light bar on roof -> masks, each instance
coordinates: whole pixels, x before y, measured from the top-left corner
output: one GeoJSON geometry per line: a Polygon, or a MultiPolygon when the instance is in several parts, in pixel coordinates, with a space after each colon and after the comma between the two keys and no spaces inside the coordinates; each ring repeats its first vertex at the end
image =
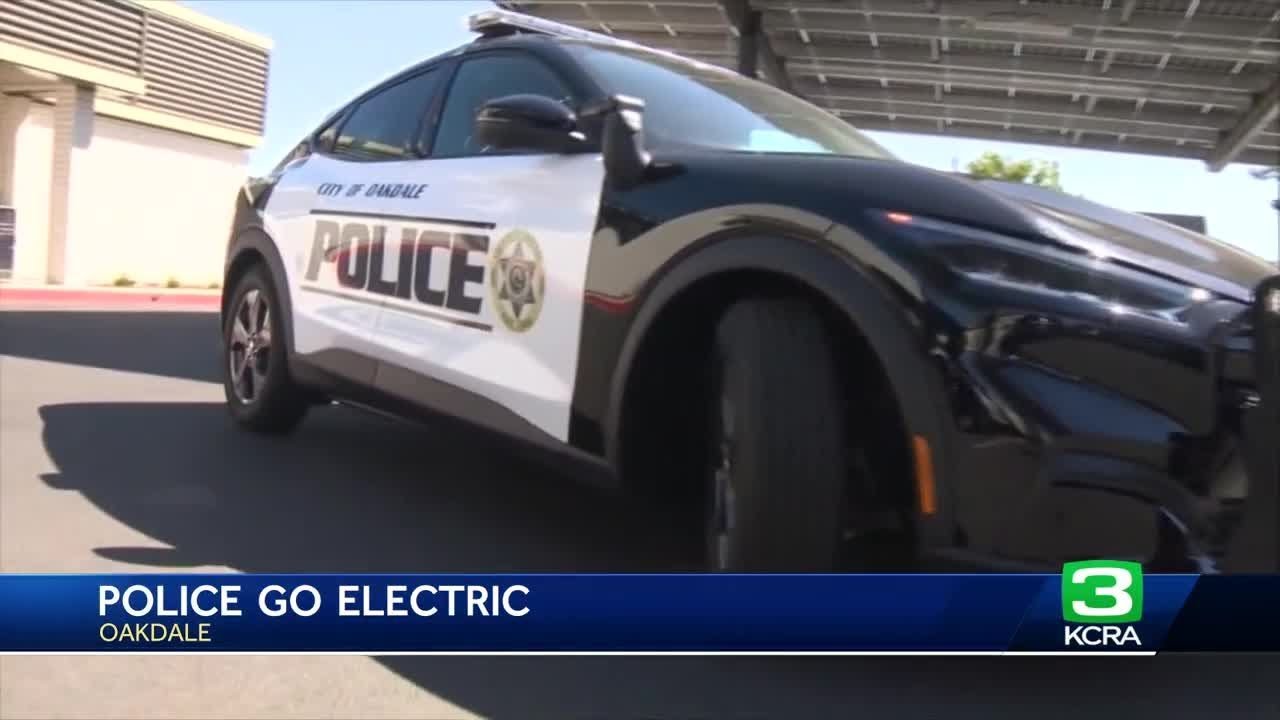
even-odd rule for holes
{"type": "Polygon", "coordinates": [[[502,9],[492,9],[478,12],[468,16],[468,25],[470,30],[481,34],[498,29],[506,29],[565,38],[586,40],[635,49],[685,62],[704,70],[732,76],[738,76],[733,71],[695,59],[687,58],[671,52],[645,46],[630,40],[582,29],[577,27],[502,9]]]}
{"type": "Polygon", "coordinates": [[[481,33],[498,29],[510,29],[539,34],[617,44],[621,44],[617,38],[607,35],[586,30],[573,26],[501,9],[493,9],[474,13],[467,18],[470,31],[481,33]]]}

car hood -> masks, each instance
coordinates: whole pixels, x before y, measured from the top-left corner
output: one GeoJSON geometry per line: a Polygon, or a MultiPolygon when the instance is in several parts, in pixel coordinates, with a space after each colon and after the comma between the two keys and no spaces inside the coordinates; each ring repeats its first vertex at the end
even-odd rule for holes
{"type": "Polygon", "coordinates": [[[659,220],[711,207],[756,202],[798,207],[838,221],[858,223],[858,216],[869,210],[893,210],[982,229],[1045,244],[1073,243],[1140,271],[1152,273],[1238,301],[1249,302],[1258,282],[1279,272],[1274,265],[1230,245],[1153,218],[1108,207],[1069,194],[1026,184],[980,180],[887,158],[718,150],[669,146],[655,151],[655,161],[682,170],[666,177],[684,177],[692,182],[657,183],[637,193],[646,199],[646,214],[659,220]]]}
{"type": "Polygon", "coordinates": [[[1248,302],[1258,284],[1264,279],[1279,272],[1275,265],[1227,243],[1155,218],[1110,207],[1062,192],[1018,183],[994,181],[971,181],[1016,205],[1037,226],[1046,228],[1054,239],[1070,244],[1075,241],[1118,262],[1161,275],[1240,301],[1248,302]]]}

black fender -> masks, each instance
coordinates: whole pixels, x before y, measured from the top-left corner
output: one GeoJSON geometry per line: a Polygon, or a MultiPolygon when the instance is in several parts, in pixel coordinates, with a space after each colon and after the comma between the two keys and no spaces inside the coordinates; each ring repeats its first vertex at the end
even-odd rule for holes
{"type": "Polygon", "coordinates": [[[247,253],[255,253],[264,259],[273,282],[276,288],[280,305],[279,320],[289,357],[295,357],[291,295],[284,264],[276,245],[261,227],[252,226],[244,229],[235,235],[228,248],[225,258],[223,292],[220,316],[220,321],[225,323],[225,317],[234,289],[231,285],[231,274],[247,253]]]}
{"type": "Polygon", "coordinates": [[[820,234],[812,224],[806,230],[792,224],[787,230],[756,226],[739,227],[735,232],[708,238],[668,261],[645,293],[624,341],[612,379],[605,425],[605,450],[608,461],[617,469],[621,458],[621,427],[624,396],[638,351],[664,308],[690,287],[717,274],[746,270],[764,271],[798,281],[828,300],[868,342],[885,369],[910,434],[924,437],[930,446],[937,491],[937,511],[919,522],[921,540],[935,547],[951,543],[952,502],[949,497],[948,456],[952,454],[945,422],[944,391],[940,375],[930,363],[923,341],[914,330],[908,303],[922,292],[913,277],[854,230],[833,224],[820,234]]]}

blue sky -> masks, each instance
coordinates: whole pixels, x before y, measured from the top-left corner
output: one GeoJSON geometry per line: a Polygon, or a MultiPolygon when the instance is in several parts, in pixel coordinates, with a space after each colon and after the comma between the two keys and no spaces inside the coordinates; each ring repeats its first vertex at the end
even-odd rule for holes
{"type": "MultiPolygon", "coordinates": [[[[492,5],[486,0],[187,0],[184,4],[210,16],[273,38],[265,140],[251,155],[251,172],[261,172],[271,167],[326,114],[363,89],[396,70],[468,41],[465,15],[492,5]]],[[[1219,173],[1208,173],[1200,161],[975,140],[875,132],[870,134],[902,159],[947,171],[991,149],[1010,156],[1055,161],[1060,165],[1062,184],[1067,191],[1128,210],[1205,215],[1210,234],[1274,261],[1280,244],[1280,214],[1269,206],[1277,194],[1277,183],[1250,177],[1247,166],[1234,165],[1219,173]]]]}

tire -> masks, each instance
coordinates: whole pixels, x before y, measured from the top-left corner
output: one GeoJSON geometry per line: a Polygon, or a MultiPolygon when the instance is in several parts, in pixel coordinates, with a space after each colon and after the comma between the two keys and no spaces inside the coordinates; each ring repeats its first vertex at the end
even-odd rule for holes
{"type": "Polygon", "coordinates": [[[815,309],[800,300],[750,299],[733,304],[719,322],[714,343],[708,408],[710,451],[706,478],[708,499],[705,544],[708,570],[721,572],[828,572],[837,568],[841,545],[844,492],[848,453],[842,396],[831,344],[815,309]]]}
{"type": "Polygon", "coordinates": [[[295,429],[304,417],[310,403],[307,393],[294,382],[288,371],[286,344],[282,333],[272,333],[280,328],[278,295],[265,266],[256,266],[245,273],[235,285],[223,326],[222,362],[225,396],[230,415],[239,426],[258,433],[273,435],[286,434],[295,429]]]}

